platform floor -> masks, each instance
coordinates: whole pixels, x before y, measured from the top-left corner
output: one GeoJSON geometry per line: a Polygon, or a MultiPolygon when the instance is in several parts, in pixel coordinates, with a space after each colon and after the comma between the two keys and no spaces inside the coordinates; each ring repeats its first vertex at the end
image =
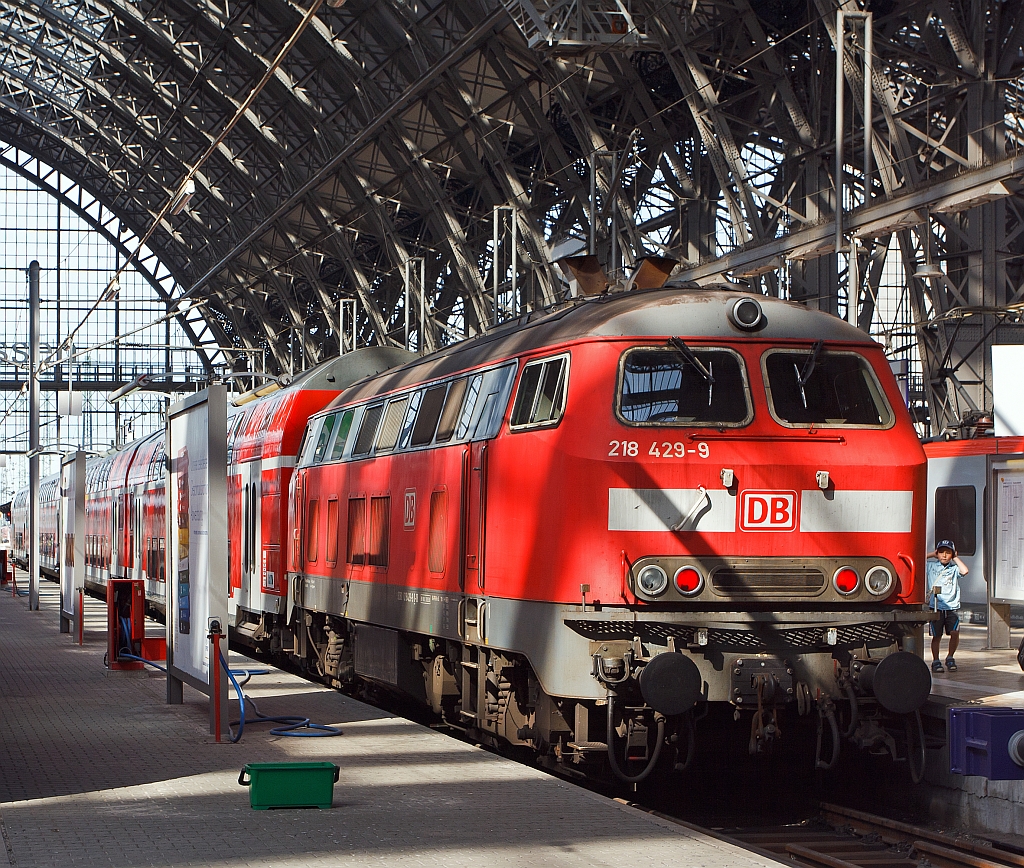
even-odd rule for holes
{"type": "MultiPolygon", "coordinates": [[[[344,734],[334,738],[274,738],[264,726],[247,726],[240,744],[216,744],[208,732],[206,698],[186,686],[184,705],[166,706],[164,675],[105,674],[102,659],[105,645],[104,606],[88,600],[84,647],[58,632],[57,586],[43,581],[38,612],[28,612],[27,598],[0,591],[0,863],[26,868],[38,866],[346,866],[608,866],[758,868],[777,864],[685,827],[673,824],[489,753],[276,670],[253,679],[245,689],[265,714],[303,714],[317,722],[340,725],[344,734]],[[326,760],[342,767],[332,809],[253,811],[237,777],[245,763],[326,760]]],[[[233,654],[232,666],[247,662],[233,654]]]]}
{"type": "MultiPolygon", "coordinates": [[[[1024,708],[1024,674],[1016,659],[1016,650],[1024,634],[1024,630],[1016,629],[1011,631],[1012,650],[988,650],[987,645],[987,627],[979,625],[962,625],[960,645],[955,655],[958,671],[933,674],[932,697],[950,700],[946,704],[973,701],[988,705],[1024,708]]],[[[943,637],[940,658],[944,661],[948,646],[948,637],[943,637]]],[[[931,663],[930,638],[926,637],[926,660],[931,663]]]]}

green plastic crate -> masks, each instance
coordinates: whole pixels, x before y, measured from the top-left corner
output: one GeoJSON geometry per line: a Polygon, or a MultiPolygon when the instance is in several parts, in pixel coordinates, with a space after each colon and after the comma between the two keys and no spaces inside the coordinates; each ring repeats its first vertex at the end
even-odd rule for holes
{"type": "Polygon", "coordinates": [[[250,807],[257,810],[288,807],[314,807],[326,810],[332,806],[334,784],[338,779],[340,768],[331,762],[296,762],[292,763],[250,763],[243,768],[239,776],[239,784],[250,787],[250,807]]]}

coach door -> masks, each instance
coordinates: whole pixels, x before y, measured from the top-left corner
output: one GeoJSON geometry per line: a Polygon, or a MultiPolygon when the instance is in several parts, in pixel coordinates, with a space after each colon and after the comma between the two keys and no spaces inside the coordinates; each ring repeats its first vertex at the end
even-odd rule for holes
{"type": "Polygon", "coordinates": [[[462,571],[460,579],[460,587],[466,594],[477,595],[484,593],[486,569],[484,561],[485,547],[487,464],[487,442],[470,443],[463,456],[462,535],[463,543],[462,571]]]}
{"type": "Polygon", "coordinates": [[[260,494],[259,489],[261,476],[260,461],[245,463],[242,470],[242,543],[241,547],[242,583],[241,600],[243,607],[255,612],[261,611],[261,589],[260,560],[258,556],[260,551],[260,494]]]}

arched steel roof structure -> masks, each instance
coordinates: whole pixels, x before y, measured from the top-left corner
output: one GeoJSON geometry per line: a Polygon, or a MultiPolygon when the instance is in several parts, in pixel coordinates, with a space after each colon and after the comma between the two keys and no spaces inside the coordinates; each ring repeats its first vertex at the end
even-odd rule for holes
{"type": "MultiPolygon", "coordinates": [[[[930,409],[931,430],[966,429],[992,407],[989,346],[996,341],[1024,342],[1018,320],[1024,296],[1024,207],[1016,183],[1024,169],[1022,95],[1023,0],[559,0],[348,0],[339,8],[321,7],[252,105],[198,172],[191,206],[161,222],[147,247],[196,305],[179,316],[198,346],[268,347],[278,371],[295,364],[296,341],[313,361],[339,350],[339,301],[358,299],[360,342],[401,343],[408,315],[418,345],[430,348],[484,328],[492,320],[558,301],[570,288],[554,260],[590,244],[613,282],[624,280],[647,253],[675,258],[678,275],[700,281],[731,279],[847,316],[868,330],[891,316],[877,307],[887,260],[898,275],[905,325],[882,328],[894,352],[921,357],[920,404],[930,409]],[[415,291],[405,311],[406,276],[425,273],[425,311],[415,291]]],[[[26,174],[42,161],[78,183],[128,236],[141,238],[295,31],[308,6],[276,0],[0,0],[0,140],[10,145],[2,157],[26,174]]]]}

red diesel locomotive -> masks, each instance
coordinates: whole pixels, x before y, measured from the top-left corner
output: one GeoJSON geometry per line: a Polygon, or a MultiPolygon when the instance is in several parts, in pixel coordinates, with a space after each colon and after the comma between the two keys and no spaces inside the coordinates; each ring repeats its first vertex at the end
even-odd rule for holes
{"type": "Polygon", "coordinates": [[[731,291],[667,289],[605,296],[521,321],[352,386],[309,424],[289,495],[290,591],[280,634],[282,649],[338,685],[360,676],[411,693],[478,739],[528,746],[564,769],[605,762],[622,778],[636,780],[654,768],[667,737],[689,733],[697,704],[724,703],[753,712],[751,750],[770,744],[783,706],[819,713],[832,736],[817,763],[831,766],[838,750],[840,726],[860,746],[897,751],[886,727],[920,708],[931,688],[927,666],[906,648],[928,616],[922,609],[924,456],[881,348],[845,322],[797,305],[731,291]]]}
{"type": "MultiPolygon", "coordinates": [[[[925,458],[881,349],[860,331],[829,315],[732,289],[700,290],[679,287],[582,299],[554,312],[533,315],[414,361],[400,350],[370,349],[336,359],[229,421],[229,566],[233,639],[294,661],[338,687],[365,680],[410,694],[479,740],[532,747],[546,763],[568,773],[610,770],[626,781],[640,780],[667,757],[666,744],[692,756],[695,723],[708,705],[749,713],[751,751],[770,748],[786,709],[819,716],[819,766],[834,764],[843,735],[861,747],[909,756],[912,717],[930,692],[930,673],[912,650],[922,624],[925,458]]],[[[119,547],[131,546],[108,519],[109,536],[119,547]]]]}

